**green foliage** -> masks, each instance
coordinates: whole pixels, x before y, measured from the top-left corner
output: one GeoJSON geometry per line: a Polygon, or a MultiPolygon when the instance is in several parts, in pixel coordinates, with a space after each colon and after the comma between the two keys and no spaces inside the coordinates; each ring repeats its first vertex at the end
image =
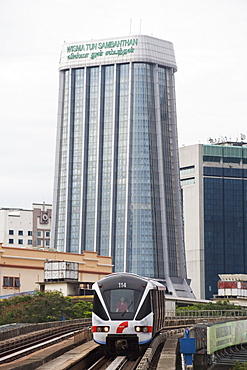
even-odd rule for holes
{"type": "Polygon", "coordinates": [[[80,301],[74,305],[74,312],[75,318],[90,318],[92,315],[93,304],[90,302],[80,301]]]}
{"type": "Polygon", "coordinates": [[[237,360],[232,368],[232,370],[247,370],[247,362],[245,362],[241,363],[237,360]]]}
{"type": "Polygon", "coordinates": [[[37,291],[34,295],[31,304],[26,306],[23,312],[23,321],[31,323],[43,322],[56,321],[60,321],[63,315],[64,316],[69,318],[73,318],[72,305],[71,298],[62,296],[64,295],[60,292],[55,291],[41,292],[37,291]]]}
{"type": "Polygon", "coordinates": [[[81,301],[74,305],[70,297],[64,297],[62,293],[57,291],[50,291],[42,292],[38,291],[31,295],[24,295],[14,296],[13,298],[5,299],[0,301],[0,325],[4,325],[14,323],[37,323],[53,321],[61,321],[63,316],[67,320],[77,318],[91,317],[92,311],[92,303],[81,301]]]}
{"type": "Polygon", "coordinates": [[[236,306],[233,304],[229,302],[229,300],[220,300],[215,303],[211,302],[207,303],[208,304],[197,303],[191,306],[182,307],[178,307],[177,310],[181,311],[185,311],[187,310],[191,311],[196,310],[221,310],[219,311],[226,310],[240,310],[243,308],[240,306],[236,306]]]}

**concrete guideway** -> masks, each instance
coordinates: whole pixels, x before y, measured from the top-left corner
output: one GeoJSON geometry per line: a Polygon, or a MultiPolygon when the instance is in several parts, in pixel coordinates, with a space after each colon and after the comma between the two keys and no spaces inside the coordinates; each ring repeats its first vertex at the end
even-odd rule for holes
{"type": "MultiPolygon", "coordinates": [[[[100,346],[91,340],[91,331],[83,334],[81,332],[74,337],[52,346],[38,351],[12,363],[0,365],[0,370],[8,370],[12,369],[25,370],[32,370],[37,368],[43,370],[51,370],[67,368],[87,356],[90,351],[100,346]],[[81,344],[84,340],[88,340],[88,342],[81,344]]],[[[205,370],[205,363],[208,359],[210,352],[207,351],[207,331],[211,338],[216,338],[216,343],[212,350],[214,351],[220,343],[230,336],[229,334],[236,331],[230,329],[230,325],[235,325],[234,329],[238,327],[243,327],[243,322],[247,321],[238,316],[238,320],[226,321],[226,316],[224,321],[216,322],[216,318],[211,317],[197,325],[195,319],[179,319],[177,323],[182,324],[186,327],[185,321],[191,327],[190,332],[190,336],[198,339],[197,347],[193,362],[195,370],[200,364],[205,370]],[[215,322],[209,322],[209,320],[215,320],[215,322]],[[200,331],[204,333],[203,336],[200,331]]],[[[182,332],[170,334],[167,337],[157,365],[157,369],[164,369],[175,370],[181,361],[181,356],[179,342],[179,338],[183,337],[184,333],[182,329],[182,332]]],[[[144,370],[149,369],[150,353],[155,351],[150,347],[147,352],[146,359],[144,357],[141,365],[140,363],[140,369],[144,370]]],[[[171,326],[165,330],[172,332],[176,327],[171,326]]],[[[177,320],[169,320],[173,326],[177,320]]],[[[211,355],[217,357],[217,352],[213,352],[211,355]]],[[[224,356],[222,354],[222,362],[224,356]]]]}
{"type": "MultiPolygon", "coordinates": [[[[85,340],[85,331],[81,332],[74,337],[35,352],[13,362],[0,365],[0,370],[31,370],[44,367],[46,369],[63,369],[61,360],[65,362],[76,360],[73,362],[77,362],[79,357],[82,358],[83,351],[85,352],[85,356],[91,351],[95,348],[99,347],[99,345],[90,340],[83,344],[76,347],[74,346],[81,342],[79,341],[85,340]],[[51,365],[59,361],[58,367],[51,365]],[[69,356],[72,358],[70,360],[69,356]]],[[[91,332],[88,331],[86,335],[91,340],[91,332]]]]}
{"type": "Polygon", "coordinates": [[[178,365],[179,365],[179,361],[181,364],[181,358],[179,350],[179,339],[184,335],[180,333],[175,335],[171,338],[168,338],[164,345],[163,349],[161,353],[159,361],[156,369],[159,370],[169,369],[170,370],[176,370],[178,365]]]}
{"type": "Polygon", "coordinates": [[[89,354],[88,353],[100,346],[91,340],[77,347],[72,349],[61,356],[37,368],[39,370],[48,370],[67,369],[83,359],[85,357],[89,354]]]}

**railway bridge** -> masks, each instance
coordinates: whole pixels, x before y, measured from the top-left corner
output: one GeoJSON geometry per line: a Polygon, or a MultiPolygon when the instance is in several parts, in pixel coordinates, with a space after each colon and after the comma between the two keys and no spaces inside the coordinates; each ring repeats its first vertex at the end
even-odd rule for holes
{"type": "MultiPolygon", "coordinates": [[[[242,362],[247,359],[247,310],[233,311],[178,311],[167,316],[165,329],[155,340],[145,353],[136,369],[141,370],[160,369],[167,369],[171,370],[186,369],[203,370],[207,369],[222,370],[229,370],[237,358],[242,362]],[[153,356],[157,351],[159,347],[159,352],[155,367],[150,367],[153,356]],[[192,345],[187,347],[183,344],[188,338],[192,345]],[[192,359],[191,364],[186,364],[188,355],[192,359]]],[[[29,342],[33,345],[37,335],[39,341],[43,338],[47,341],[48,332],[56,338],[52,348],[29,354],[27,358],[15,359],[13,363],[8,362],[0,361],[0,370],[14,369],[13,364],[18,364],[16,369],[57,369],[59,361],[59,369],[68,368],[68,363],[73,363],[88,355],[96,345],[91,341],[90,320],[82,320],[87,328],[79,330],[77,325],[80,320],[76,320],[73,324],[65,321],[47,324],[30,325],[0,331],[0,345],[6,351],[8,343],[16,349],[18,340],[22,346],[29,342]],[[58,336],[62,337],[59,327],[69,327],[72,334],[66,332],[64,342],[56,343],[58,336]]],[[[41,349],[44,346],[41,340],[41,349]]]]}

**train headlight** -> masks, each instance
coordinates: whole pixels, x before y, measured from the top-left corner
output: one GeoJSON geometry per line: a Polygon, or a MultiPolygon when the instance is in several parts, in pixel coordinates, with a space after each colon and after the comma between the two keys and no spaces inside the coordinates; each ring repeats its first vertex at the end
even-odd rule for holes
{"type": "Polygon", "coordinates": [[[136,326],[135,329],[136,332],[140,332],[147,333],[152,331],[152,328],[147,326],[136,326]]]}
{"type": "Polygon", "coordinates": [[[109,326],[97,326],[96,328],[96,332],[109,332],[110,328],[109,326]]]}

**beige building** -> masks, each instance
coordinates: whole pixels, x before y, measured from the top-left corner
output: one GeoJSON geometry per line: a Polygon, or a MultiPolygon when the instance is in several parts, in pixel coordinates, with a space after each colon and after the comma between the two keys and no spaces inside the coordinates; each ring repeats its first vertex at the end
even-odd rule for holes
{"type": "MultiPolygon", "coordinates": [[[[112,258],[110,257],[100,256],[95,252],[86,251],[82,254],[66,253],[62,252],[41,250],[4,246],[0,242],[0,297],[6,295],[17,293],[28,292],[40,289],[44,280],[44,263],[48,261],[65,261],[78,263],[78,282],[81,283],[81,288],[85,288],[82,283],[94,283],[112,272],[112,258]]],[[[51,285],[45,283],[45,289],[50,290],[51,285]]]]}

